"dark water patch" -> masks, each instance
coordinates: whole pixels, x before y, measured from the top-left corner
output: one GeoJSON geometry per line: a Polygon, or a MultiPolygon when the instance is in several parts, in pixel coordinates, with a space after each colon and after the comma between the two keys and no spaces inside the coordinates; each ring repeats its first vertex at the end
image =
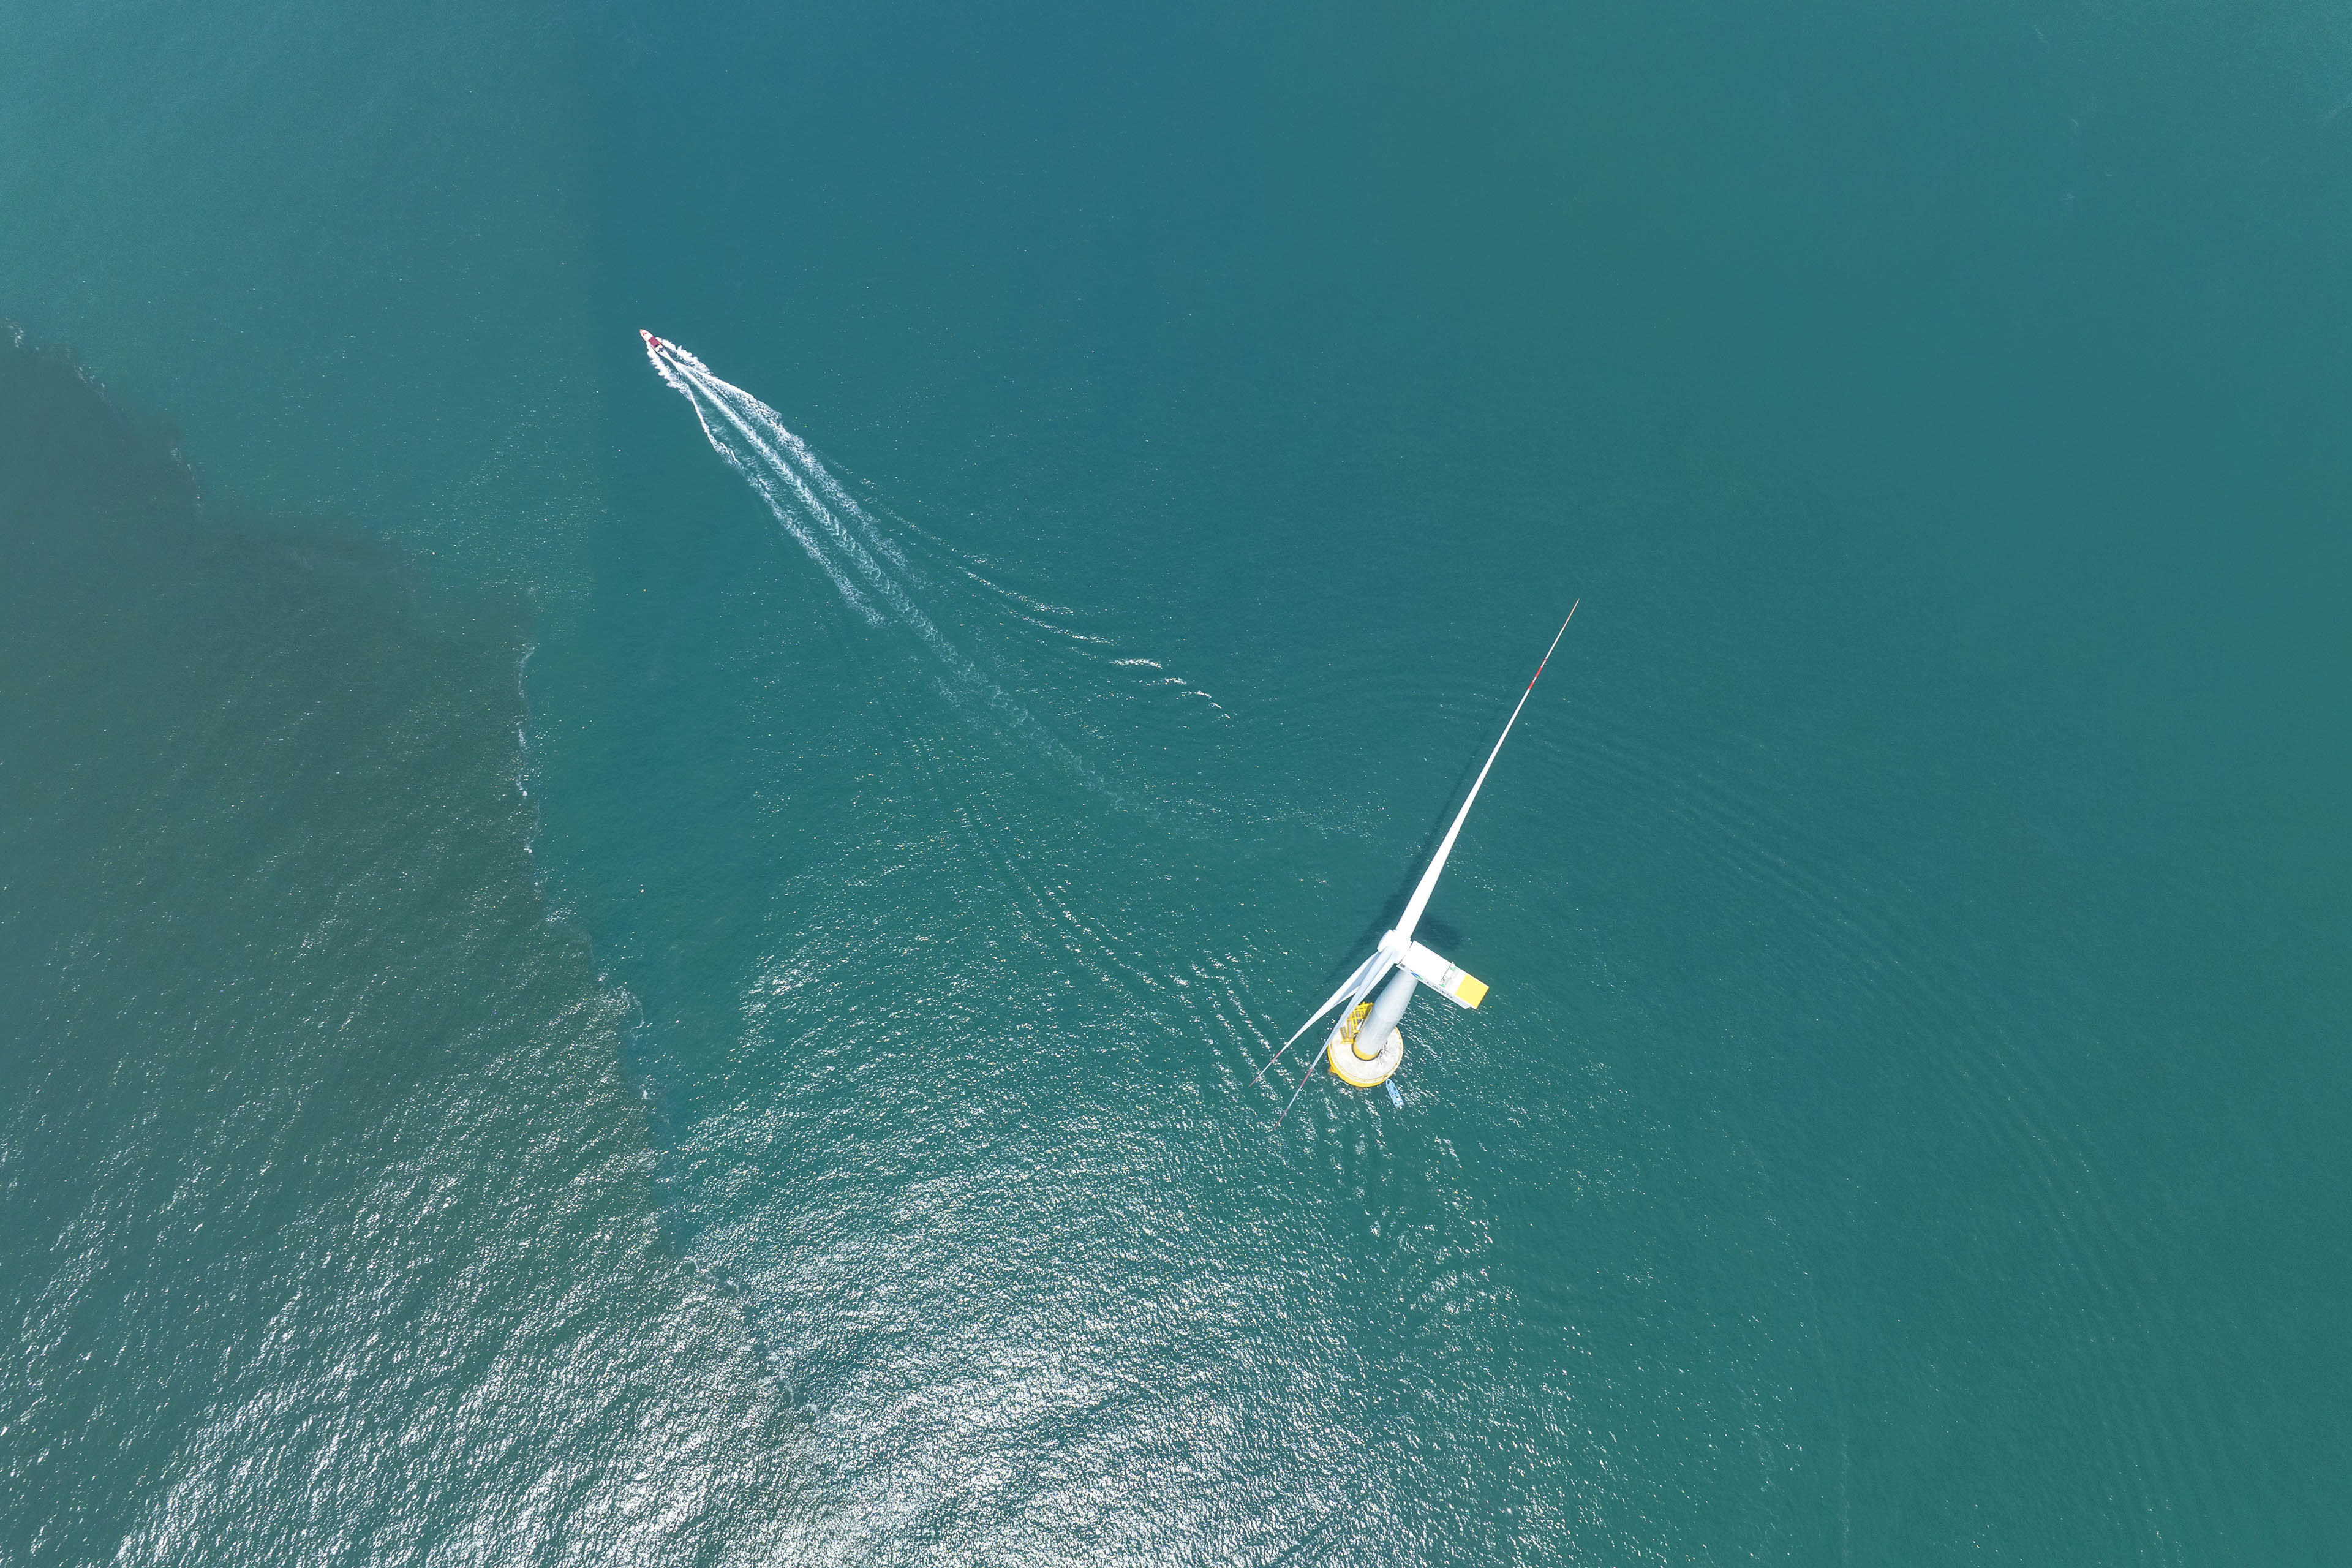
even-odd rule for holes
{"type": "Polygon", "coordinates": [[[785,1555],[801,1506],[790,1454],[797,1419],[730,1301],[667,1252],[653,1221],[644,1121],[616,1067],[630,1000],[597,981],[583,938],[548,919],[531,876],[532,806],[517,792],[520,627],[499,606],[436,597],[401,561],[363,539],[209,518],[187,468],[122,419],[65,358],[0,349],[0,1292],[12,1341],[0,1371],[0,1560],[217,1561],[226,1542],[248,1561],[555,1561],[785,1555]]]}

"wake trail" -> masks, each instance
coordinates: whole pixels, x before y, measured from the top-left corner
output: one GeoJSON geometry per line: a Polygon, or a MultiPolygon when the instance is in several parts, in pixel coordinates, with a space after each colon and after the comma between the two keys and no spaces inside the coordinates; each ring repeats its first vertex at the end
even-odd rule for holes
{"type": "Polygon", "coordinates": [[[694,388],[655,357],[664,380],[687,397],[709,444],[762,499],[773,516],[834,584],[846,603],[872,626],[882,626],[886,618],[870,604],[779,496],[768,474],[748,462],[715,431],[694,388]]]}
{"type": "Polygon", "coordinates": [[[714,376],[698,363],[697,373],[710,387],[735,405],[738,410],[767,434],[778,457],[796,465],[832,503],[856,523],[871,545],[902,571],[914,572],[902,549],[884,533],[868,511],[838,480],[801,439],[782,425],[775,411],[747,393],[714,376]]]}
{"type": "MultiPolygon", "coordinates": [[[[960,658],[953,647],[816,495],[803,476],[741,418],[732,406],[700,377],[690,381],[697,392],[710,398],[715,409],[761,460],[759,467],[763,478],[780,478],[793,492],[805,514],[819,523],[872,586],[920,635],[952,659],[960,658]]],[[[763,483],[760,487],[775,510],[772,486],[763,483]]]]}
{"type": "MultiPolygon", "coordinates": [[[[663,346],[708,395],[725,400],[742,420],[755,426],[768,459],[794,473],[806,504],[823,513],[823,506],[805,492],[812,485],[856,525],[868,542],[920,586],[925,579],[902,548],[882,528],[873,510],[858,500],[800,437],[784,426],[775,411],[747,392],[716,376],[698,358],[672,344],[663,346]]],[[[1077,646],[1090,658],[1103,659],[1112,668],[1165,668],[1157,659],[1105,658],[1095,649],[1117,649],[1115,638],[1078,630],[1052,617],[1072,617],[1081,613],[1068,606],[1046,603],[998,582],[977,568],[995,564],[968,552],[917,524],[881,509],[890,521],[939,552],[951,571],[1014,607],[1004,613],[1054,639],[1077,646]]],[[[1202,700],[1228,722],[1234,716],[1207,691],[1179,677],[1171,675],[1150,683],[1156,688],[1176,688],[1178,696],[1202,700]]],[[[919,614],[909,605],[905,613],[919,621],[919,614]]]]}
{"type": "Polygon", "coordinates": [[[944,665],[953,680],[940,683],[952,700],[959,687],[975,693],[1001,714],[1013,730],[1071,767],[1094,787],[1107,788],[1097,773],[950,640],[883,565],[884,559],[914,577],[905,554],[772,408],[747,392],[714,375],[698,358],[673,344],[647,342],[647,353],[663,380],[688,401],[709,444],[755,490],[779,522],[822,568],[851,607],[877,627],[887,620],[868,598],[879,600],[944,665]],[[845,559],[866,590],[835,560],[827,542],[845,559]]]}

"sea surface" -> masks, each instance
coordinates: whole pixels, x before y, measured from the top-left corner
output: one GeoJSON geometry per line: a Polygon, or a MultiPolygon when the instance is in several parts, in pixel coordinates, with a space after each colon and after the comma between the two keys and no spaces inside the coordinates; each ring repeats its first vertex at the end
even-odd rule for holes
{"type": "Polygon", "coordinates": [[[2352,1541],[2352,26],[2318,5],[1194,6],[40,0],[0,9],[0,1563],[2338,1563],[2352,1541]],[[1394,917],[1564,613],[1581,605],[1479,799],[1420,934],[1494,988],[1475,1014],[1416,1001],[1393,1097],[1262,1066],[1394,917]],[[741,403],[666,384],[636,329],[678,342],[741,403]]]}

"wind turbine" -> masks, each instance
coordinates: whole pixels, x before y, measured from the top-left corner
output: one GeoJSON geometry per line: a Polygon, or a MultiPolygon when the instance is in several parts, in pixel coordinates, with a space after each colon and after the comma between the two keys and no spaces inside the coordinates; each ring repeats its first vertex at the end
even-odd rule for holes
{"type": "MultiPolygon", "coordinates": [[[[1333,1075],[1353,1087],[1370,1089],[1388,1080],[1401,1063],[1404,1043],[1398,1026],[1417,987],[1424,983],[1464,1009],[1475,1009],[1489,987],[1414,939],[1414,932],[1473,805],[1518,715],[1575,613],[1574,603],[1419,882],[1398,924],[1381,937],[1371,954],[1300,1027],[1257,1075],[1257,1082],[1307,1030],[1335,1007],[1342,1009],[1322,1053],[1333,1075]],[[1377,1000],[1366,1000],[1380,987],[1377,1000]]],[[[1308,1074],[1303,1071],[1293,1104],[1308,1074]]]]}

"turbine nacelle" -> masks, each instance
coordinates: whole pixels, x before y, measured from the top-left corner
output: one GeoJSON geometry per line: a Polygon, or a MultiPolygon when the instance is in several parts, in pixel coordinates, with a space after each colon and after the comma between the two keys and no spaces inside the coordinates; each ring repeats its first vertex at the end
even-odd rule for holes
{"type": "Polygon", "coordinates": [[[1400,963],[1421,982],[1465,1009],[1476,1009],[1490,989],[1483,983],[1417,941],[1406,942],[1400,963]]]}

